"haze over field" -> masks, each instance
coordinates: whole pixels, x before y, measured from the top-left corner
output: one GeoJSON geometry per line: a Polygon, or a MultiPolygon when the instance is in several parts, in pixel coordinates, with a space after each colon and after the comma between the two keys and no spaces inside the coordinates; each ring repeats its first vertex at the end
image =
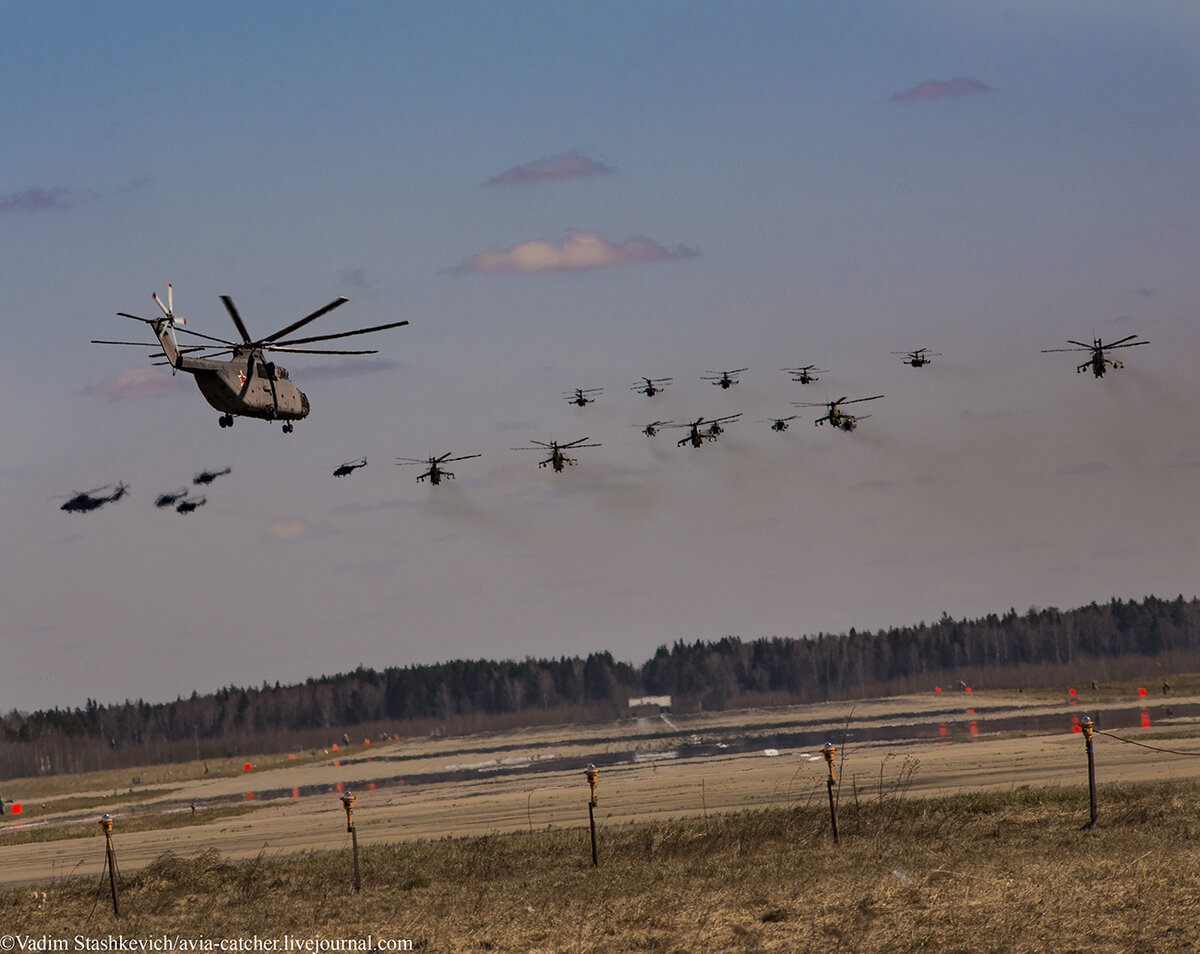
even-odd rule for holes
{"type": "Polygon", "coordinates": [[[0,368],[4,444],[0,467],[0,711],[140,698],[451,658],[573,655],[602,650],[640,662],[671,641],[843,631],[1121,597],[1195,595],[1200,528],[1196,507],[1200,189],[1197,184],[1200,10],[1172,2],[852,3],[241,5],[14,3],[6,7],[0,224],[6,321],[0,368]],[[189,377],[151,367],[149,334],[115,312],[149,315],[169,280],[189,328],[223,338],[235,331],[217,296],[231,294],[252,334],[264,337],[342,294],[351,302],[313,325],[315,335],[408,318],[412,325],[365,339],[381,353],[358,358],[293,355],[284,362],[313,405],[293,435],[252,419],[223,430],[189,377]],[[1118,354],[1128,366],[1097,381],[1051,347],[1136,333],[1152,344],[1118,354]],[[855,434],[835,433],[790,403],[882,394],[855,434]],[[681,430],[645,438],[642,425],[743,413],[717,444],[676,449],[681,430]],[[588,436],[578,466],[556,475],[513,447],[588,436]],[[53,496],[126,480],[129,497],[87,515],[63,514],[53,496]],[[230,468],[188,516],[151,505],[202,470],[230,468]],[[393,459],[482,453],[436,489],[393,459]],[[813,363],[829,371],[816,385],[795,384],[779,368],[813,363]],[[943,353],[919,370],[890,353],[924,347],[943,353]],[[652,400],[629,389],[642,376],[675,378],[652,400]],[[742,366],[741,384],[723,391],[700,376],[742,366]],[[561,392],[603,386],[596,404],[574,408],[561,392]],[[147,349],[93,347],[88,339],[141,337],[147,349]],[[366,454],[369,466],[335,481],[334,467],[366,454]],[[800,414],[782,435],[757,421],[800,414]]]}

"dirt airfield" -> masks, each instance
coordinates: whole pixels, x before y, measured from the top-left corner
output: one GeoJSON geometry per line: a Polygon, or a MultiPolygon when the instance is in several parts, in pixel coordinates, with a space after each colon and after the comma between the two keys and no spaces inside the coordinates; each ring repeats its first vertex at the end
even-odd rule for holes
{"type": "Polygon", "coordinates": [[[841,802],[1050,786],[1079,788],[1081,822],[1088,813],[1086,748],[1075,726],[1086,713],[1096,720],[1095,754],[1102,813],[1104,784],[1200,778],[1200,695],[1143,696],[1126,688],[1095,693],[940,692],[858,701],[686,715],[647,715],[602,723],[533,728],[450,738],[423,738],[353,746],[300,763],[278,755],[214,766],[162,766],[142,771],[142,789],[91,776],[64,779],[4,781],[5,801],[37,802],[38,812],[3,818],[0,827],[0,884],[27,884],[74,876],[99,877],[104,861],[103,835],[54,838],[54,830],[112,814],[120,869],[130,873],[169,851],[186,858],[214,848],[227,860],[346,849],[349,842],[341,794],[355,794],[354,819],[360,845],[517,831],[587,827],[589,790],[583,768],[592,763],[599,767],[597,822],[603,828],[633,822],[812,803],[826,798],[827,767],[820,746],[834,743],[841,802]],[[121,831],[129,820],[190,814],[195,803],[195,822],[182,827],[121,831]],[[214,817],[216,808],[231,805],[262,806],[239,816],[214,817]],[[17,832],[36,828],[44,841],[21,843],[17,832]],[[80,799],[102,799],[97,807],[77,808],[80,799]]]}

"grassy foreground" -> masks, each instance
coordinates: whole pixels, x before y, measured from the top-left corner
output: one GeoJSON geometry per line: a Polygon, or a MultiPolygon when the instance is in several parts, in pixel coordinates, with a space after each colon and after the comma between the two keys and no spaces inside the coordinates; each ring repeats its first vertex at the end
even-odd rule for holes
{"type": "Polygon", "coordinates": [[[0,931],[49,938],[147,937],[296,939],[411,940],[413,950],[445,952],[708,952],[712,951],[1163,952],[1200,950],[1200,784],[1170,783],[1102,789],[1097,827],[1081,831],[1088,814],[1086,790],[1023,790],[927,800],[894,797],[840,806],[840,845],[830,839],[827,810],[822,805],[600,829],[601,868],[592,869],[587,829],[362,847],[362,893],[352,892],[350,853],[318,854],[228,864],[212,853],[186,858],[169,855],[122,881],[122,916],[115,920],[97,862],[95,876],[0,892],[0,931]]]}

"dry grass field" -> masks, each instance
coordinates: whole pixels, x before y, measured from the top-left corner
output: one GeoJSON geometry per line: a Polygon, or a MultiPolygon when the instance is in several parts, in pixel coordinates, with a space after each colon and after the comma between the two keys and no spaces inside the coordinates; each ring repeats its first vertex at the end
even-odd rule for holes
{"type": "MultiPolygon", "coordinates": [[[[7,781],[4,788],[33,792],[29,828],[0,830],[0,931],[19,939],[167,938],[167,950],[199,940],[258,939],[259,949],[325,939],[381,949],[441,951],[798,951],[1194,951],[1200,948],[1200,815],[1200,740],[1192,696],[1153,701],[1149,721],[1096,736],[1100,821],[1088,830],[1086,751],[1071,725],[1079,710],[1059,692],[894,699],[516,731],[457,739],[417,739],[289,764],[285,755],[252,760],[252,771],[147,766],[144,789],[115,777],[7,781]],[[839,844],[832,842],[820,745],[770,748],[770,741],[827,738],[839,744],[839,844]],[[103,874],[104,846],[95,818],[102,809],[115,815],[122,911],[115,919],[103,874]],[[583,765],[601,764],[598,815],[601,865],[591,866],[583,765]],[[354,788],[364,890],[355,893],[340,788],[354,788]],[[1029,731],[990,731],[1021,718],[1029,731]]],[[[1129,699],[1128,688],[1086,701],[1100,726],[1129,699]]]]}
{"type": "Polygon", "coordinates": [[[11,933],[40,938],[124,938],[329,939],[412,942],[412,950],[456,952],[797,951],[801,950],[984,952],[1031,951],[1195,951],[1200,943],[1200,822],[1196,817],[1197,784],[1181,782],[1107,789],[1101,824],[1081,831],[1078,792],[1034,790],[930,799],[886,798],[843,809],[837,846],[820,805],[606,827],[601,831],[601,866],[593,870],[584,828],[375,846],[362,851],[362,893],[352,891],[349,852],[263,857],[234,864],[209,851],[186,857],[169,854],[122,880],[122,916],[114,919],[105,885],[94,877],[0,892],[0,923],[11,933]]]}

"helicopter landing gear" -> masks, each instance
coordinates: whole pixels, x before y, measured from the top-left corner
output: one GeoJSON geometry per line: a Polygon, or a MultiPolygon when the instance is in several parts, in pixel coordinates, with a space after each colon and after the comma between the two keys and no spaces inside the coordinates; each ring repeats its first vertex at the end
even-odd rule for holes
{"type": "Polygon", "coordinates": [[[289,422],[282,425],[282,429],[283,433],[288,434],[292,433],[294,427],[292,423],[289,422]]]}
{"type": "Polygon", "coordinates": [[[219,419],[219,426],[222,428],[232,427],[234,420],[232,414],[224,414],[219,419]]]}

